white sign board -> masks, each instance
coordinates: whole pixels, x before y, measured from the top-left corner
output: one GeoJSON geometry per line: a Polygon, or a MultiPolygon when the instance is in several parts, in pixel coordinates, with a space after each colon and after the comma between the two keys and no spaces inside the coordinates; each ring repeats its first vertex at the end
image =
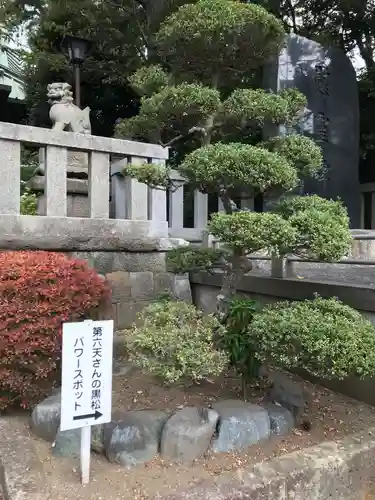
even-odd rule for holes
{"type": "Polygon", "coordinates": [[[114,326],[113,320],[107,321],[86,321],[78,323],[63,323],[62,356],[61,420],[60,427],[61,431],[106,423],[111,421],[112,391],[113,330],[114,326]]]}

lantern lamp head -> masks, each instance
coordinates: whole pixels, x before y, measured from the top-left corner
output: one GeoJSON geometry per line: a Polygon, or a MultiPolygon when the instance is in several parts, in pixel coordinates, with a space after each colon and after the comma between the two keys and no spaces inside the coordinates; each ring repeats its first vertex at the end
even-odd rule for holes
{"type": "Polygon", "coordinates": [[[90,41],[82,38],[76,37],[69,35],[64,37],[62,44],[63,49],[67,52],[70,60],[72,64],[78,65],[83,64],[88,53],[92,45],[90,41]]]}

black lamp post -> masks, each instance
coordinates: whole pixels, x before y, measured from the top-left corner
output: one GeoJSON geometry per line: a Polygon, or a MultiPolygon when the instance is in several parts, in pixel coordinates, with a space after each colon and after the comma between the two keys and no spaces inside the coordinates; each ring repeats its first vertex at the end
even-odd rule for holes
{"type": "Polygon", "coordinates": [[[91,47],[92,43],[88,40],[81,38],[68,35],[64,37],[62,44],[63,49],[67,52],[71,63],[73,64],[74,72],[74,77],[75,85],[74,83],[75,93],[75,102],[80,109],[81,105],[81,100],[80,77],[80,69],[85,60],[88,52],[91,47]]]}

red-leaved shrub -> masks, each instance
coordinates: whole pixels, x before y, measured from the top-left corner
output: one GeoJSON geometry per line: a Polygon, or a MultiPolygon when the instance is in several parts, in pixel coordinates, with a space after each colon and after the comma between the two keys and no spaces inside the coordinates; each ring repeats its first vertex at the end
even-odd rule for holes
{"type": "Polygon", "coordinates": [[[0,251],[0,409],[16,405],[27,408],[40,399],[60,377],[60,368],[62,323],[68,321],[77,321],[87,318],[93,318],[102,302],[108,298],[109,291],[104,280],[83,261],[76,260],[61,253],[38,251],[0,251]]]}

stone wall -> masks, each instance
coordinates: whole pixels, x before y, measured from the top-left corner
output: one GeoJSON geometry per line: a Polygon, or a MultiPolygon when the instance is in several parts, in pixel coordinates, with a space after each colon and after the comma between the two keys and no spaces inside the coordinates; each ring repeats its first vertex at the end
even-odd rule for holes
{"type": "MultiPolygon", "coordinates": [[[[100,274],[107,278],[113,289],[113,297],[112,316],[115,321],[116,330],[130,327],[134,320],[137,312],[167,290],[184,300],[192,301],[188,276],[177,277],[166,272],[166,252],[182,242],[168,238],[168,227],[166,222],[139,220],[132,220],[89,218],[79,218],[39,216],[0,215],[0,250],[40,250],[64,252],[78,258],[84,259],[100,274]]],[[[108,310],[105,315],[108,319],[108,310]]]]}
{"type": "Polygon", "coordinates": [[[112,303],[111,316],[115,323],[115,329],[120,330],[130,328],[136,318],[137,313],[165,292],[172,293],[175,297],[188,302],[192,301],[190,284],[188,275],[175,275],[166,271],[166,252],[72,252],[73,257],[86,260],[97,272],[106,278],[112,290],[112,303]]]}
{"type": "Polygon", "coordinates": [[[92,251],[90,252],[72,252],[71,255],[77,258],[86,260],[99,274],[105,275],[111,272],[121,271],[138,272],[153,272],[157,273],[166,271],[166,252],[133,252],[121,251],[108,252],[92,251]]]}
{"type": "MultiPolygon", "coordinates": [[[[365,285],[351,284],[339,282],[321,281],[287,278],[282,279],[250,274],[244,277],[239,286],[238,293],[264,304],[284,300],[299,300],[312,299],[316,293],[323,297],[337,297],[345,303],[358,310],[365,315],[375,324],[375,288],[371,285],[365,285]]],[[[193,297],[193,302],[200,308],[209,313],[215,311],[216,300],[222,281],[222,275],[205,273],[195,273],[190,277],[193,297]]]]}
{"type": "Polygon", "coordinates": [[[130,328],[136,319],[136,315],[159,296],[166,292],[172,293],[176,298],[191,302],[191,293],[189,279],[187,275],[178,276],[165,272],[158,272],[154,273],[150,271],[140,272],[118,271],[107,273],[106,277],[111,286],[112,292],[112,314],[117,329],[122,330],[130,328]]]}

